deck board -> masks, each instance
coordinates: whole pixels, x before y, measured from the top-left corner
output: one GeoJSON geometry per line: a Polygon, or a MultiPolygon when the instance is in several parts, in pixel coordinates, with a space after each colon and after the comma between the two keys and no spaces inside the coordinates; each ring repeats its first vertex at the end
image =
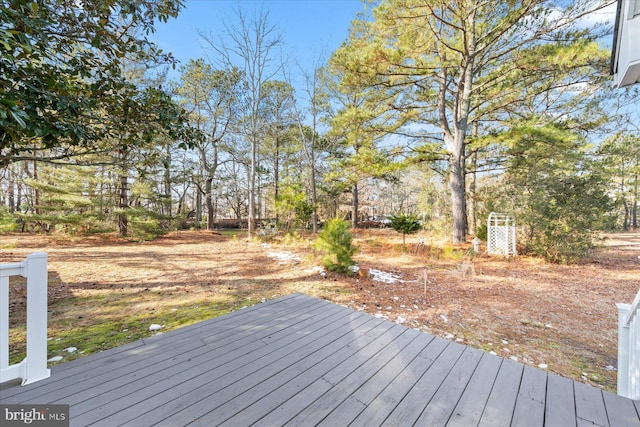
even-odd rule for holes
{"type": "Polygon", "coordinates": [[[71,426],[211,426],[216,425],[239,426],[321,425],[332,426],[465,426],[469,425],[540,426],[640,426],[640,403],[527,366],[325,301],[300,294],[293,294],[215,318],[52,367],[51,378],[22,387],[14,382],[0,385],[1,403],[70,404],[71,426]]]}
{"type": "Polygon", "coordinates": [[[447,424],[448,427],[462,427],[475,426],[479,423],[487,403],[489,396],[502,362],[500,358],[490,357],[484,354],[477,368],[470,380],[463,394],[455,407],[454,412],[450,420],[447,424]]]}
{"type": "Polygon", "coordinates": [[[593,425],[601,427],[609,427],[609,424],[603,398],[602,391],[598,389],[582,383],[575,383],[574,385],[576,404],[576,415],[578,419],[578,425],[593,425]]]}
{"type": "MultiPolygon", "coordinates": [[[[484,353],[478,350],[468,347],[463,350],[462,355],[451,368],[447,376],[416,422],[417,425],[426,426],[445,426],[451,417],[455,408],[455,404],[452,404],[458,402],[484,353]]],[[[422,403],[418,400],[413,403],[419,407],[422,403]]]]}
{"type": "Polygon", "coordinates": [[[392,358],[398,353],[398,349],[403,349],[414,336],[406,333],[408,329],[395,325],[384,333],[379,339],[372,341],[363,348],[363,352],[359,351],[354,353],[339,366],[323,375],[322,379],[333,385],[329,391],[308,406],[287,424],[303,426],[310,424],[314,425],[320,422],[335,409],[340,405],[347,404],[360,406],[354,401],[343,403],[352,393],[378,370],[381,366],[392,358]]]}
{"type": "Polygon", "coordinates": [[[351,425],[354,426],[364,426],[381,425],[394,408],[397,407],[402,400],[410,391],[417,378],[421,376],[429,367],[446,346],[446,341],[432,337],[425,336],[423,340],[428,344],[403,370],[400,374],[389,383],[384,389],[358,416],[351,425]]]}
{"type": "Polygon", "coordinates": [[[518,393],[514,410],[512,425],[518,426],[523,425],[543,425],[544,421],[547,375],[544,371],[525,365],[518,393]]]}
{"type": "Polygon", "coordinates": [[[545,417],[545,425],[552,427],[576,427],[577,421],[575,410],[574,382],[566,378],[551,374],[547,378],[547,391],[545,417]]]}
{"type": "MultiPolygon", "coordinates": [[[[204,407],[199,402],[207,399],[207,405],[218,405],[227,396],[233,393],[243,384],[249,381],[262,381],[269,373],[269,365],[283,360],[298,348],[308,346],[310,352],[319,347],[319,342],[314,343],[315,337],[304,333],[302,328],[298,333],[290,327],[265,336],[254,342],[218,355],[216,350],[212,350],[204,361],[185,370],[177,364],[172,370],[173,375],[161,381],[161,390],[146,390],[145,399],[130,406],[130,397],[120,398],[121,403],[128,406],[101,421],[106,425],[113,425],[120,417],[131,418],[130,426],[159,422],[166,418],[181,419],[186,422],[192,420],[192,409],[204,407]],[[180,400],[171,398],[176,390],[180,392],[180,400]],[[252,375],[250,380],[245,378],[252,375]]],[[[326,334],[330,332],[329,322],[337,313],[348,314],[336,307],[330,307],[311,313],[304,313],[314,315],[296,325],[301,328],[321,322],[324,326],[320,330],[326,334]]],[[[139,393],[134,398],[139,399],[139,393]]]]}
{"type": "Polygon", "coordinates": [[[409,426],[414,424],[425,408],[419,405],[427,406],[438,390],[440,386],[445,380],[453,366],[463,353],[465,347],[455,343],[448,343],[444,350],[415,382],[412,388],[382,424],[386,426],[409,426]]]}
{"type": "Polygon", "coordinates": [[[631,400],[627,399],[619,399],[617,395],[612,394],[608,392],[603,392],[603,397],[607,411],[608,418],[610,426],[619,426],[634,425],[638,418],[638,413],[635,406],[631,400]]]}
{"type": "Polygon", "coordinates": [[[510,360],[504,360],[499,369],[488,400],[479,424],[480,427],[507,425],[511,422],[522,377],[524,365],[519,364],[510,360]]]}

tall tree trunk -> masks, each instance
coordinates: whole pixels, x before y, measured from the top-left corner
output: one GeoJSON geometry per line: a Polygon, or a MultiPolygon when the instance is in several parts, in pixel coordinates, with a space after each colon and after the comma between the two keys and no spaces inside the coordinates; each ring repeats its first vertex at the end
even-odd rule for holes
{"type": "Polygon", "coordinates": [[[7,191],[8,195],[8,208],[10,213],[15,212],[15,181],[14,179],[16,175],[15,172],[15,165],[8,165],[8,181],[7,185],[8,185],[7,191]]]}
{"type": "MultiPolygon", "coordinates": [[[[638,214],[637,216],[638,208],[638,203],[639,181],[639,177],[637,172],[634,175],[634,188],[633,192],[632,213],[631,212],[632,219],[632,223],[633,229],[638,229],[638,214]]],[[[636,160],[636,172],[639,166],[640,160],[636,160]]]]}
{"type": "MultiPolygon", "coordinates": [[[[476,149],[471,155],[469,192],[468,215],[468,233],[475,236],[477,231],[477,171],[476,173],[477,165],[477,159],[478,153],[476,149]]],[[[472,127],[472,133],[475,138],[478,134],[478,122],[473,122],[472,127]]]]}
{"type": "MultiPolygon", "coordinates": [[[[279,137],[280,136],[276,135],[275,147],[274,168],[274,203],[278,203],[279,191],[279,137]]],[[[277,225],[279,221],[279,215],[278,210],[274,205],[275,217],[275,221],[277,225]]]]}
{"type": "Polygon", "coordinates": [[[202,218],[202,192],[199,186],[196,189],[196,216],[195,220],[196,224],[196,228],[199,229],[201,228],[202,218]]]}
{"type": "Polygon", "coordinates": [[[15,209],[16,212],[20,212],[22,207],[22,196],[23,192],[22,185],[23,180],[18,178],[17,182],[16,186],[17,186],[16,190],[17,194],[16,198],[15,209]]]}
{"type": "Polygon", "coordinates": [[[249,190],[248,225],[248,238],[251,238],[255,231],[256,205],[256,196],[255,192],[256,188],[257,150],[257,143],[256,136],[253,134],[251,144],[251,160],[249,174],[249,190]]]}
{"type": "Polygon", "coordinates": [[[168,142],[166,145],[166,158],[164,162],[164,201],[163,206],[165,215],[172,216],[171,186],[171,162],[172,158],[170,150],[170,145],[168,142]]]}
{"type": "MultiPolygon", "coordinates": [[[[452,156],[450,161],[449,187],[451,195],[453,227],[452,238],[454,244],[458,244],[466,242],[466,231],[467,227],[466,220],[465,180],[464,161],[464,157],[461,153],[456,156],[452,156]]],[[[461,149],[463,152],[463,144],[461,149]]]]}
{"type": "Polygon", "coordinates": [[[317,202],[317,190],[316,183],[315,164],[315,160],[312,152],[311,173],[311,192],[313,209],[312,218],[312,230],[314,234],[318,232],[318,225],[317,202]]]}
{"type": "MultiPolygon", "coordinates": [[[[40,192],[38,188],[36,187],[34,191],[34,211],[36,214],[40,214],[40,192]]],[[[37,162],[33,161],[33,178],[36,182],[38,179],[38,171],[37,162]]]]}
{"type": "Polygon", "coordinates": [[[352,191],[352,227],[355,228],[358,226],[358,213],[359,207],[358,190],[358,186],[357,182],[353,184],[352,191]]]}
{"type": "Polygon", "coordinates": [[[117,181],[118,183],[118,205],[119,211],[117,216],[119,235],[123,237],[127,235],[128,231],[128,224],[127,211],[129,207],[128,190],[128,177],[127,173],[128,169],[128,152],[125,148],[121,148],[118,152],[119,158],[119,169],[117,181]]]}
{"type": "Polygon", "coordinates": [[[119,235],[123,237],[127,236],[128,230],[128,220],[126,211],[128,208],[128,179],[126,173],[121,173],[118,178],[119,184],[119,192],[118,190],[119,200],[118,206],[119,208],[118,219],[118,223],[119,235]]]}
{"type": "Polygon", "coordinates": [[[212,188],[213,176],[214,175],[210,174],[205,181],[205,202],[207,209],[207,230],[214,230],[215,214],[215,210],[213,205],[212,196],[212,188]]]}
{"type": "Polygon", "coordinates": [[[471,170],[469,188],[468,220],[468,233],[475,236],[477,231],[477,175],[476,171],[477,165],[477,152],[474,152],[471,156],[471,165],[470,163],[471,170]]]}
{"type": "MultiPolygon", "coordinates": [[[[453,222],[452,239],[453,244],[460,244],[466,242],[467,224],[466,197],[466,188],[465,184],[466,164],[465,141],[468,129],[473,81],[473,56],[476,49],[474,32],[467,32],[465,51],[454,88],[448,85],[453,83],[448,68],[443,67],[440,73],[440,85],[438,97],[439,119],[444,136],[444,141],[449,152],[449,188],[451,195],[452,218],[453,222]],[[448,93],[452,88],[455,92],[455,99],[451,109],[451,116],[447,115],[448,103],[448,93]]],[[[465,28],[474,28],[474,15],[465,17],[465,28]]]]}
{"type": "Polygon", "coordinates": [[[621,176],[620,187],[620,192],[624,209],[623,230],[625,231],[629,229],[630,225],[631,210],[629,204],[625,195],[625,179],[624,164],[623,160],[621,167],[620,178],[621,176]]]}

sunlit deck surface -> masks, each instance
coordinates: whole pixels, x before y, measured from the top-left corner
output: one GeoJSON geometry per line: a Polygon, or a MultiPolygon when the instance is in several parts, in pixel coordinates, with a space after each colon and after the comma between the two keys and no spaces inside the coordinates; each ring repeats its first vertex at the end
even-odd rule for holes
{"type": "Polygon", "coordinates": [[[52,367],[51,378],[23,387],[13,383],[1,385],[0,403],[70,404],[71,426],[139,426],[226,425],[231,426],[328,425],[333,427],[386,425],[393,426],[640,426],[640,403],[555,375],[325,301],[296,293],[226,315],[52,367]]]}

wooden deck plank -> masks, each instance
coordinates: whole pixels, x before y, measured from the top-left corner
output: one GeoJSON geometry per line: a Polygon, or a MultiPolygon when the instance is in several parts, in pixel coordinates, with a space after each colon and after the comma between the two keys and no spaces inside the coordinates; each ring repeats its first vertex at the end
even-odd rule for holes
{"type": "Polygon", "coordinates": [[[458,401],[475,370],[484,352],[468,347],[466,347],[460,357],[453,366],[445,379],[416,422],[417,425],[421,425],[433,427],[446,425],[450,418],[458,401]]]}
{"type": "Polygon", "coordinates": [[[374,341],[366,347],[367,353],[358,352],[344,362],[327,373],[321,378],[334,386],[329,391],[308,406],[295,417],[286,424],[288,425],[315,425],[321,421],[355,391],[361,385],[371,377],[411,342],[415,339],[415,335],[408,332],[407,328],[402,327],[398,328],[395,323],[385,335],[374,341]]]}
{"type": "MultiPolygon", "coordinates": [[[[141,365],[152,365],[158,360],[165,358],[176,350],[180,353],[183,349],[202,344],[198,339],[203,330],[209,335],[220,331],[227,336],[233,336],[234,326],[247,322],[247,315],[254,313],[255,309],[240,316],[223,316],[205,322],[210,326],[203,329],[202,325],[198,324],[167,333],[153,336],[127,346],[124,352],[117,348],[78,359],[70,363],[62,365],[63,369],[52,368],[52,376],[47,380],[24,387],[3,393],[3,400],[10,404],[14,401],[13,396],[19,394],[16,398],[25,401],[43,399],[54,393],[60,398],[68,397],[60,392],[66,390],[73,390],[77,393],[83,391],[82,386],[87,381],[85,389],[89,389],[106,378],[113,379],[117,377],[118,370],[128,373],[137,371],[141,365]],[[100,377],[94,373],[99,370],[104,372],[100,377]],[[87,363],[91,363],[91,369],[86,369],[87,363]],[[127,356],[141,356],[136,358],[127,356]]],[[[313,309],[321,310],[324,306],[321,301],[316,301],[312,307],[306,299],[296,299],[292,306],[298,310],[290,315],[294,319],[297,313],[304,313],[313,309]]],[[[258,311],[256,330],[263,329],[262,322],[277,324],[279,319],[270,320],[267,311],[262,312],[258,311]]],[[[286,299],[279,304],[285,304],[292,299],[286,299]]]]}
{"type": "Polygon", "coordinates": [[[225,325],[230,326],[245,323],[247,315],[270,317],[269,313],[264,309],[274,304],[292,306],[296,304],[300,307],[312,303],[301,293],[288,295],[279,299],[269,300],[263,303],[240,309],[222,316],[215,317],[173,330],[153,335],[125,345],[89,355],[73,361],[75,363],[65,363],[52,367],[58,372],[64,372],[69,375],[71,371],[83,369],[85,364],[93,364],[99,360],[109,358],[113,359],[120,353],[126,352],[132,348],[144,346],[144,351],[154,351],[161,347],[166,350],[167,341],[171,347],[184,341],[194,336],[199,336],[203,332],[210,333],[225,325]]]}
{"type": "MultiPolygon", "coordinates": [[[[260,424],[267,423],[266,425],[283,424],[297,414],[307,401],[316,399],[332,386],[328,382],[322,381],[328,387],[313,387],[314,383],[326,373],[359,351],[358,347],[368,344],[353,336],[344,336],[340,348],[335,348],[331,354],[308,369],[294,376],[298,371],[299,367],[295,366],[292,372],[287,372],[274,382],[271,378],[268,385],[261,384],[251,390],[247,395],[239,396],[238,399],[247,399],[243,403],[244,409],[228,419],[222,424],[231,426],[260,424]],[[286,410],[282,407],[279,411],[275,410],[285,403],[294,405],[296,412],[287,414],[286,410]],[[273,412],[277,412],[275,419],[264,416],[273,412]],[[275,382],[278,388],[272,387],[275,382]]],[[[321,359],[325,353],[329,353],[328,348],[313,355],[314,359],[321,359]]],[[[367,327],[378,326],[368,315],[369,319],[367,327]]],[[[370,342],[375,339],[372,337],[368,337],[370,342]]]]}
{"type": "Polygon", "coordinates": [[[424,409],[419,406],[425,407],[432,399],[446,378],[454,364],[458,362],[464,351],[465,347],[455,343],[447,343],[447,345],[440,355],[433,362],[422,376],[418,378],[414,385],[383,423],[386,426],[405,426],[414,425],[424,409]]]}
{"type": "MultiPolygon", "coordinates": [[[[396,407],[411,389],[416,380],[422,376],[427,371],[434,361],[442,352],[449,342],[434,337],[426,343],[427,345],[406,367],[372,402],[367,405],[367,406],[349,426],[362,426],[366,427],[380,425],[384,422],[387,417],[396,407]]],[[[424,339],[432,338],[427,336],[424,339]]]]}
{"type": "Polygon", "coordinates": [[[639,414],[639,419],[640,417],[640,400],[633,400],[634,405],[637,413],[639,414]]]}
{"type": "MultiPolygon", "coordinates": [[[[192,425],[196,426],[201,425],[206,426],[210,425],[210,419],[216,419],[223,425],[250,425],[276,404],[268,397],[274,397],[280,401],[287,396],[281,393],[273,394],[276,389],[280,389],[286,384],[295,379],[302,383],[311,381],[345,359],[354,352],[347,347],[356,339],[352,333],[346,333],[339,337],[335,332],[327,337],[333,340],[329,345],[324,345],[318,350],[311,352],[304,348],[304,354],[285,363],[275,364],[276,373],[264,381],[258,382],[252,377],[233,385],[232,388],[223,390],[224,395],[236,395],[232,399],[215,408],[210,404],[210,411],[199,416],[192,425]]],[[[371,320],[369,316],[352,314],[354,318],[349,325],[352,330],[357,330],[357,321],[363,321],[361,331],[365,331],[375,325],[371,320]]],[[[208,398],[208,403],[215,399],[215,395],[208,398]]]]}
{"type": "Polygon", "coordinates": [[[589,424],[601,427],[609,427],[609,424],[601,390],[576,381],[574,385],[574,390],[576,406],[576,415],[578,419],[578,425],[587,425],[589,424]]]}
{"type": "MultiPolygon", "coordinates": [[[[194,390],[195,396],[189,401],[196,407],[192,409],[181,408],[177,411],[173,411],[170,418],[171,422],[180,422],[181,417],[188,417],[195,419],[204,415],[201,406],[196,403],[206,397],[207,406],[210,411],[223,405],[236,396],[243,393],[252,387],[252,385],[261,383],[280,371],[285,369],[291,364],[312,354],[317,354],[318,350],[330,345],[342,334],[337,332],[336,323],[329,322],[318,329],[318,333],[299,343],[299,348],[292,347],[292,349],[286,348],[279,350],[281,354],[264,361],[269,365],[256,368],[256,363],[251,364],[249,374],[239,378],[235,375],[229,376],[229,381],[225,375],[214,383],[206,383],[194,390]]],[[[350,325],[345,322],[343,334],[351,333],[350,325]]],[[[353,311],[345,310],[346,315],[353,316],[353,311]]],[[[160,413],[154,411],[154,417],[160,413]]]]}
{"type": "MultiPolygon", "coordinates": [[[[221,356],[227,352],[234,351],[244,345],[254,347],[263,345],[260,339],[273,334],[274,330],[265,330],[261,327],[246,329],[254,333],[244,339],[240,339],[236,334],[228,340],[223,339],[216,343],[215,347],[206,346],[196,337],[192,337],[180,347],[173,350],[168,348],[149,357],[144,354],[136,354],[135,363],[122,366],[112,363],[104,373],[87,378],[82,381],[73,376],[76,381],[73,388],[75,395],[58,394],[58,401],[63,400],[68,403],[76,404],[77,414],[84,413],[82,402],[95,398],[91,403],[91,407],[97,403],[104,404],[108,403],[107,399],[115,397],[107,392],[116,389],[126,384],[129,391],[135,391],[135,387],[148,387],[155,382],[163,381],[177,370],[179,374],[184,369],[185,363],[195,367],[199,363],[206,363],[213,358],[221,356]]],[[[314,313],[324,313],[324,307],[320,306],[313,310],[306,306],[293,313],[303,313],[299,320],[303,322],[308,321],[305,316],[314,313]]],[[[275,326],[279,321],[273,323],[265,322],[266,326],[275,326]]],[[[282,316],[277,319],[287,319],[282,316]]],[[[258,319],[262,323],[266,320],[258,319]]]]}
{"type": "MultiPolygon", "coordinates": [[[[96,406],[106,405],[103,411],[108,412],[107,403],[119,408],[114,400],[119,399],[124,400],[129,405],[141,398],[146,393],[153,393],[155,389],[169,382],[173,383],[176,379],[184,378],[185,372],[192,372],[197,371],[199,367],[210,368],[234,358],[233,351],[246,351],[251,348],[259,348],[265,345],[260,339],[250,339],[244,340],[240,339],[226,345],[212,346],[203,350],[197,348],[197,354],[191,352],[187,360],[175,359],[170,353],[167,362],[167,366],[163,365],[151,364],[146,368],[138,372],[131,372],[128,376],[116,378],[114,381],[118,382],[124,379],[126,393],[108,392],[117,390],[112,381],[97,386],[91,392],[94,396],[89,402],[76,405],[76,410],[79,415],[90,410],[97,411],[96,406]],[[135,393],[134,397],[128,396],[135,393]],[[179,361],[184,363],[175,363],[179,361]]],[[[264,331],[254,338],[268,336],[271,331],[264,331]]],[[[279,331],[278,333],[284,336],[287,333],[279,331]]]]}
{"type": "Polygon", "coordinates": [[[480,361],[463,394],[455,407],[453,414],[446,427],[465,427],[478,425],[486,406],[500,367],[503,361],[501,358],[485,353],[480,361]]]}
{"type": "Polygon", "coordinates": [[[71,426],[152,425],[181,426],[187,424],[241,426],[307,425],[360,426],[456,425],[567,426],[640,426],[640,403],[579,383],[426,334],[344,307],[300,294],[294,294],[232,313],[53,367],[53,377],[24,387],[9,383],[0,386],[0,402],[5,403],[66,403],[71,405],[71,426]]]}
{"type": "Polygon", "coordinates": [[[367,333],[359,336],[341,352],[345,358],[339,363],[329,366],[322,366],[319,370],[315,370],[291,383],[287,384],[287,388],[296,392],[287,399],[278,399],[279,393],[270,395],[272,401],[269,409],[276,408],[267,413],[258,414],[259,418],[256,425],[268,426],[272,425],[285,424],[314,402],[332,388],[334,384],[328,381],[323,377],[333,370],[341,371],[343,376],[346,376],[358,367],[357,355],[372,355],[380,350],[379,339],[390,340],[400,332],[397,328],[389,334],[385,333],[394,325],[388,322],[377,319],[380,322],[374,329],[367,333]]]}
{"type": "Polygon", "coordinates": [[[512,422],[512,426],[544,426],[544,415],[546,396],[547,373],[541,370],[526,366],[525,365],[517,397],[512,422]]]}
{"type": "Polygon", "coordinates": [[[136,347],[144,346],[144,351],[150,352],[161,348],[166,351],[168,345],[172,347],[183,343],[194,337],[200,337],[203,333],[210,334],[215,333],[221,329],[231,330],[236,325],[246,324],[248,315],[257,321],[259,318],[268,319],[274,315],[267,310],[271,305],[276,305],[302,309],[322,302],[317,300],[312,302],[302,294],[298,293],[272,300],[234,311],[223,316],[216,317],[184,327],[154,335],[129,344],[100,352],[74,360],[72,364],[67,363],[53,367],[58,371],[70,375],[69,370],[76,370],[83,369],[85,364],[94,364],[95,361],[108,358],[113,359],[120,353],[127,351],[129,345],[136,347]]]}
{"type": "Polygon", "coordinates": [[[575,427],[577,423],[575,412],[574,382],[566,378],[553,374],[548,374],[547,383],[547,393],[545,411],[545,427],[575,427]]]}
{"type": "MultiPolygon", "coordinates": [[[[169,377],[165,372],[159,372],[160,379],[150,387],[143,381],[140,389],[109,403],[99,415],[94,408],[87,416],[88,420],[105,416],[103,423],[108,425],[116,420],[127,420],[136,418],[147,412],[153,412],[145,422],[168,416],[191,405],[192,401],[187,396],[198,395],[203,387],[210,385],[222,388],[259,369],[273,361],[286,356],[297,347],[307,345],[313,341],[314,335],[301,331],[294,333],[286,328],[281,328],[265,338],[217,356],[214,349],[195,365],[176,366],[169,377]],[[165,400],[166,395],[172,396],[174,389],[182,391],[181,400],[165,400]],[[270,336],[269,342],[263,341],[270,336]]],[[[343,318],[349,314],[338,307],[329,307],[301,322],[309,327],[322,321],[325,330],[330,329],[330,317],[339,312],[343,318]]]]}
{"type": "Polygon", "coordinates": [[[376,340],[381,339],[387,341],[398,335],[400,330],[395,328],[391,335],[386,333],[394,325],[376,318],[380,323],[368,333],[357,336],[353,343],[342,349],[341,354],[348,356],[340,362],[329,366],[317,366],[304,375],[284,385],[283,390],[278,390],[268,396],[263,403],[269,412],[261,412],[259,409],[255,415],[257,425],[272,426],[286,423],[332,388],[335,385],[325,380],[323,376],[333,370],[342,370],[344,377],[358,367],[355,355],[374,354],[379,351],[380,345],[376,340]],[[283,392],[286,399],[280,397],[283,392]],[[346,366],[350,371],[343,370],[346,366]]]}
{"type": "MultiPolygon", "coordinates": [[[[394,328],[394,326],[384,325],[386,324],[381,324],[381,328],[376,328],[377,330],[384,331],[379,337],[391,336],[395,337],[401,335],[403,331],[399,328],[394,328]]],[[[172,417],[169,421],[174,421],[176,420],[172,417]]],[[[372,343],[372,344],[375,343],[375,339],[372,343]]],[[[354,353],[355,354],[357,353],[357,349],[354,353]]],[[[342,358],[341,354],[338,357],[342,358]]],[[[355,346],[351,346],[352,348],[355,346]]],[[[357,348],[356,344],[355,348],[357,348]]]]}
{"type": "Polygon", "coordinates": [[[480,427],[491,426],[510,425],[512,418],[517,396],[521,381],[524,366],[511,360],[504,360],[501,365],[494,383],[479,424],[480,427]]]}
{"type": "Polygon", "coordinates": [[[384,364],[380,362],[380,368],[371,376],[365,380],[365,374],[359,372],[354,375],[362,375],[358,384],[348,384],[347,380],[338,384],[336,389],[340,389],[342,393],[348,393],[348,399],[339,405],[324,418],[319,425],[329,426],[340,425],[350,425],[354,419],[358,417],[361,413],[351,409],[350,404],[353,399],[365,405],[362,410],[366,409],[381,392],[402,373],[405,369],[428,345],[430,340],[420,339],[425,337],[418,331],[410,330],[405,334],[411,340],[405,347],[393,349],[396,354],[384,364]]]}
{"type": "Polygon", "coordinates": [[[609,392],[603,391],[603,399],[605,403],[609,423],[611,427],[621,426],[637,427],[640,426],[640,417],[632,400],[628,399],[620,399],[620,397],[609,392]]]}

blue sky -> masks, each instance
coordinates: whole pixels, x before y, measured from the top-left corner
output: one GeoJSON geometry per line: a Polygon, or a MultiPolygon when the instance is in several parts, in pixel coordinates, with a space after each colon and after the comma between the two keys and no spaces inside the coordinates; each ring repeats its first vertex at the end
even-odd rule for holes
{"type": "MultiPolygon", "coordinates": [[[[191,58],[203,57],[202,44],[196,30],[220,36],[224,30],[223,21],[231,24],[236,23],[236,12],[237,8],[250,13],[261,8],[269,12],[269,22],[282,30],[285,42],[284,50],[303,65],[309,64],[324,49],[327,55],[334,51],[347,36],[351,21],[356,18],[357,13],[363,11],[365,6],[360,0],[185,0],[185,6],[177,18],[165,23],[157,23],[157,32],[150,37],[165,51],[171,52],[184,64],[191,58]]],[[[585,23],[592,23],[596,21],[612,21],[615,14],[615,3],[611,6],[585,19],[585,23]]]]}
{"type": "Polygon", "coordinates": [[[177,19],[173,19],[166,23],[160,23],[156,25],[157,32],[150,38],[162,49],[172,53],[183,65],[191,58],[204,57],[201,40],[197,33],[198,29],[216,36],[222,35],[224,31],[222,23],[233,24],[237,22],[235,11],[239,8],[251,16],[253,10],[262,8],[269,13],[269,23],[276,26],[282,31],[284,38],[283,52],[308,70],[323,50],[327,56],[336,49],[347,36],[351,21],[356,18],[357,13],[364,10],[364,4],[359,0],[282,0],[258,1],[242,0],[238,1],[216,0],[186,0],[186,6],[180,13],[177,19]]]}

